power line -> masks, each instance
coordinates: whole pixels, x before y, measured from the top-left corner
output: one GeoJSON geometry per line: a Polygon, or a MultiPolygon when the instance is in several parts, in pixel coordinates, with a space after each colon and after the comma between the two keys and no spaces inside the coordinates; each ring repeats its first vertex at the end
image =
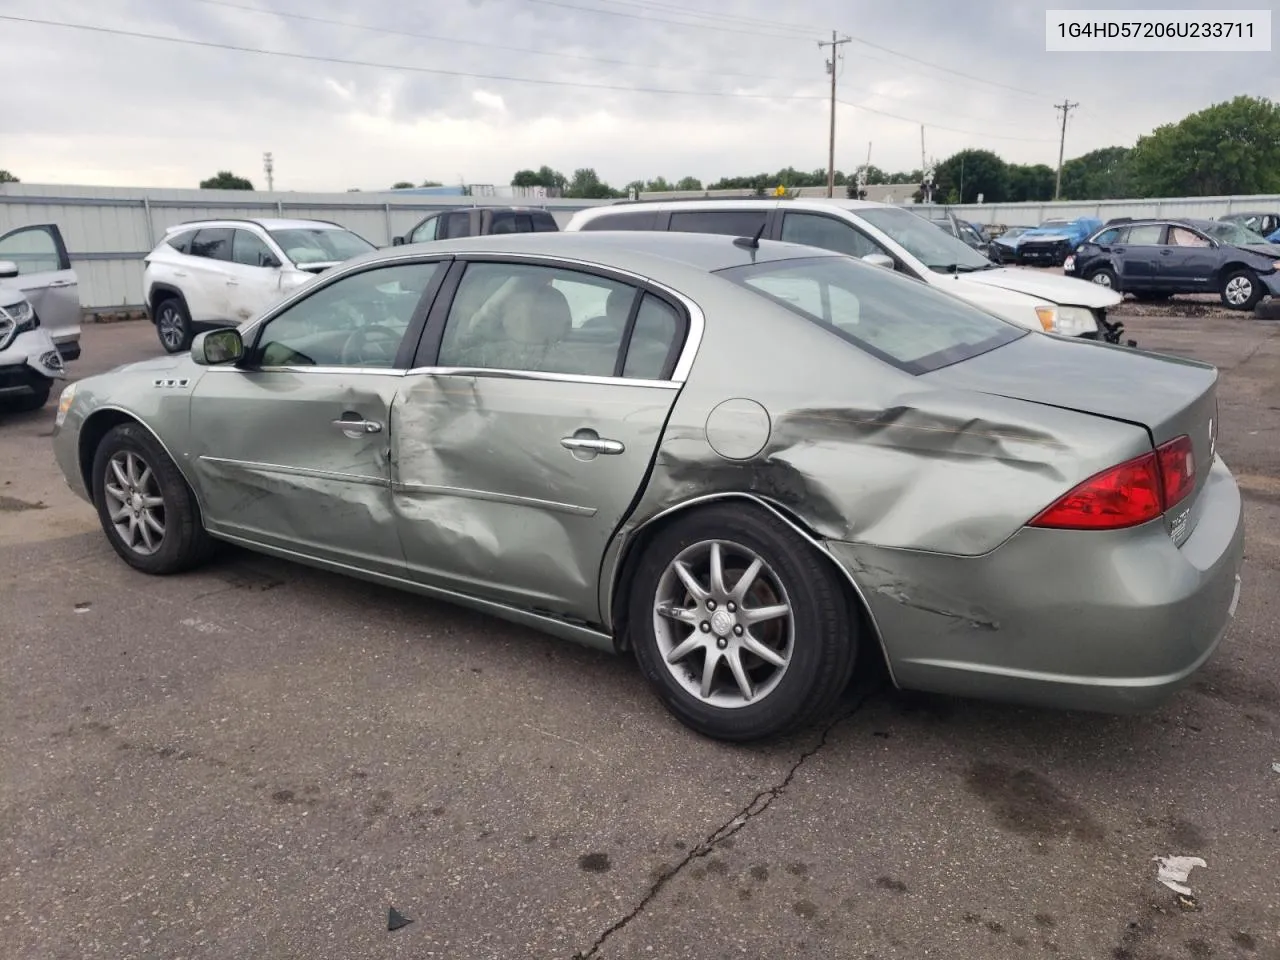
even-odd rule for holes
{"type": "Polygon", "coordinates": [[[842,105],[898,120],[945,131],[984,138],[1039,143],[1054,143],[1054,138],[1033,138],[984,133],[931,123],[869,107],[859,103],[851,103],[847,101],[837,100],[842,105]]]}
{"type": "MultiPolygon", "coordinates": [[[[366,25],[346,20],[340,20],[292,12],[265,9],[222,0],[189,0],[193,2],[229,9],[288,19],[396,36],[533,55],[648,69],[668,70],[673,68],[665,65],[527,48],[391,28],[366,25]]],[[[788,82],[807,82],[809,78],[797,76],[778,76],[762,75],[757,72],[739,72],[723,70],[703,70],[681,67],[681,71],[689,73],[748,77],[760,80],[776,80],[788,82]]]]}
{"type": "Polygon", "coordinates": [[[773,18],[760,18],[737,15],[727,16],[721,13],[707,12],[691,9],[683,5],[655,2],[655,0],[596,0],[609,4],[640,9],[647,9],[689,17],[726,23],[758,25],[776,30],[794,31],[807,34],[826,31],[822,27],[781,22],[773,18]]]}
{"type": "Polygon", "coordinates": [[[413,65],[406,65],[273,50],[216,42],[151,34],[92,25],[6,15],[0,15],[0,21],[5,21],[48,26],[213,49],[340,65],[376,68],[470,79],[561,87],[585,88],[649,94],[783,101],[821,101],[827,99],[825,95],[773,94],[642,87],[613,84],[479,73],[413,65]]]}
{"type": "Polygon", "coordinates": [[[620,17],[654,23],[662,23],[724,33],[734,33],[766,37],[770,39],[807,43],[813,42],[812,38],[756,30],[702,23],[694,23],[600,8],[594,7],[586,7],[557,0],[527,0],[531,2],[583,12],[620,17]]]}

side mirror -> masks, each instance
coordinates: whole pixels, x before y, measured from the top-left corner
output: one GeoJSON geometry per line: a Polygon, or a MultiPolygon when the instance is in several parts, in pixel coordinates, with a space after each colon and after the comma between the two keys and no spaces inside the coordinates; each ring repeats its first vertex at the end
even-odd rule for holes
{"type": "Polygon", "coordinates": [[[891,270],[895,268],[895,263],[893,259],[885,254],[877,253],[871,253],[860,258],[865,262],[878,267],[886,268],[891,270]]]}
{"type": "Polygon", "coordinates": [[[268,253],[261,256],[261,266],[265,268],[278,269],[282,266],[281,262],[272,254],[268,253]]]}
{"type": "Polygon", "coordinates": [[[0,279],[11,279],[19,276],[19,270],[17,264],[11,261],[0,261],[0,279]]]}
{"type": "Polygon", "coordinates": [[[392,245],[397,246],[404,245],[405,241],[405,236],[396,236],[392,238],[392,245]]]}
{"type": "Polygon", "coordinates": [[[194,362],[201,365],[219,365],[237,362],[244,356],[244,346],[242,338],[238,330],[233,327],[199,333],[194,339],[191,348],[191,357],[194,362]]]}

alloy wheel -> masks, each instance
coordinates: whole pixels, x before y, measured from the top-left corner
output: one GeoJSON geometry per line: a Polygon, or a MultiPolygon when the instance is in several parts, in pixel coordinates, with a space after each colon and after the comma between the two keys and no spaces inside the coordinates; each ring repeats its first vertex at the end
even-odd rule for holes
{"type": "Polygon", "coordinates": [[[122,450],[110,458],[103,488],[110,520],[121,541],[133,552],[146,556],[154,554],[163,543],[165,534],[165,506],[154,471],[138,454],[130,450],[122,450]]]}
{"type": "Polygon", "coordinates": [[[1109,274],[1102,270],[1101,272],[1097,273],[1091,278],[1093,283],[1106,287],[1111,287],[1111,279],[1109,274]]]}
{"type": "Polygon", "coordinates": [[[157,320],[158,332],[163,344],[171,351],[175,352],[181,347],[184,335],[183,326],[183,320],[176,307],[171,304],[163,307],[157,320]]]}
{"type": "Polygon", "coordinates": [[[1253,286],[1251,280],[1244,276],[1234,276],[1227,282],[1224,293],[1226,299],[1232,306],[1239,306],[1247,303],[1253,293],[1253,286]]]}
{"type": "Polygon", "coordinates": [[[727,540],[707,540],[688,546],[668,564],[658,583],[653,610],[654,633],[662,660],[668,671],[688,694],[709,706],[735,709],[760,702],[779,684],[791,661],[795,639],[794,613],[786,589],[767,561],[747,548],[727,540]]]}

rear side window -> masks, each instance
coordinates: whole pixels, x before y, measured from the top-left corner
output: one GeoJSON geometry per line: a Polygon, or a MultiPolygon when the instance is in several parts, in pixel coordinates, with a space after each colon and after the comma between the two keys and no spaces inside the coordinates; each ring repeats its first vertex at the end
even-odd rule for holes
{"type": "Polygon", "coordinates": [[[622,375],[627,378],[642,379],[662,379],[669,376],[684,341],[684,324],[680,314],[670,305],[653,294],[645,293],[638,311],[626,355],[622,375]]]}
{"type": "Polygon", "coordinates": [[[192,240],[190,250],[190,255],[217,260],[227,261],[231,260],[231,251],[233,230],[229,228],[208,228],[197,231],[192,240]]]}
{"type": "Polygon", "coordinates": [[[532,219],[528,214],[498,213],[493,216],[491,228],[491,234],[500,234],[534,232],[532,219]]]}
{"type": "Polygon", "coordinates": [[[195,231],[188,231],[177,233],[167,239],[165,243],[175,250],[186,255],[190,252],[191,241],[195,235],[195,231]]]}
{"type": "Polygon", "coordinates": [[[559,226],[552,214],[545,212],[532,213],[533,224],[535,232],[559,232],[559,226]]]}
{"type": "Polygon", "coordinates": [[[658,213],[654,211],[638,211],[623,213],[610,213],[589,219],[582,226],[582,231],[597,230],[608,231],[623,230],[646,231],[656,230],[658,225],[658,213]]]}
{"type": "Polygon", "coordinates": [[[1161,245],[1165,229],[1164,224],[1148,224],[1130,227],[1128,231],[1127,243],[1131,245],[1161,245]]]}
{"type": "Polygon", "coordinates": [[[671,214],[669,230],[675,232],[687,232],[742,236],[753,236],[766,222],[768,212],[765,208],[757,210],[708,210],[678,211],[671,214]]]}
{"type": "Polygon", "coordinates": [[[845,257],[820,257],[767,262],[720,270],[716,273],[825,328],[851,344],[911,374],[922,374],[987,352],[1022,337],[1029,332],[939,290],[874,266],[845,257]]]}

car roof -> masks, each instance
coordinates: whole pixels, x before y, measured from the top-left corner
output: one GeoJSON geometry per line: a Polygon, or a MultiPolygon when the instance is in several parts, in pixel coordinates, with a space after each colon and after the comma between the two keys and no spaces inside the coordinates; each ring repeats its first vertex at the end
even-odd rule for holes
{"type": "Polygon", "coordinates": [[[524,233],[468,237],[411,244],[369,252],[346,262],[351,264],[392,259],[415,253],[545,255],[633,272],[660,280],[665,276],[675,277],[690,270],[703,273],[755,263],[814,257],[839,257],[832,251],[791,243],[761,239],[757,248],[742,246],[734,242],[737,238],[726,235],[677,232],[618,231],[524,233]]]}
{"type": "Polygon", "coordinates": [[[626,200],[590,207],[578,212],[577,216],[590,217],[608,212],[617,212],[629,210],[655,210],[659,211],[697,209],[715,210],[732,207],[769,209],[781,205],[789,209],[812,210],[820,211],[835,208],[852,211],[874,209],[943,209],[937,205],[915,204],[898,205],[872,201],[838,198],[729,197],[721,198],[699,198],[664,200],[626,200]]]}
{"type": "Polygon", "coordinates": [[[348,229],[334,222],[315,219],[259,218],[226,218],[224,219],[204,219],[181,222],[166,229],[166,233],[184,229],[203,227],[234,227],[249,224],[257,226],[269,231],[288,229],[348,229]]]}

